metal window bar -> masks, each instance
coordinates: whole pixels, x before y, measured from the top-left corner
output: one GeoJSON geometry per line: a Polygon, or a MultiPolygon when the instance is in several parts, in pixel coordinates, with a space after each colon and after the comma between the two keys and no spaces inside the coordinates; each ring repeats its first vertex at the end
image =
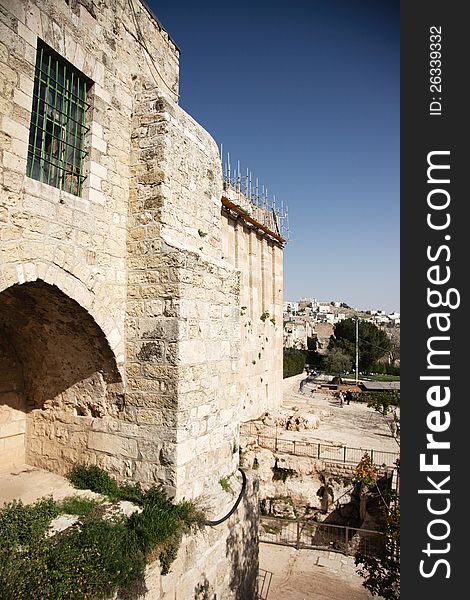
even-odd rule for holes
{"type": "MultiPolygon", "coordinates": [[[[64,83],[60,82],[58,76],[54,77],[51,73],[48,64],[47,70],[42,69],[40,65],[36,64],[36,69],[35,74],[36,76],[42,84],[46,84],[52,80],[55,85],[53,86],[60,91],[61,88],[64,94],[67,90],[69,93],[77,103],[82,103],[87,106],[88,104],[82,94],[83,89],[77,86],[78,94],[68,88],[66,79],[64,79],[64,83]]],[[[56,59],[52,58],[50,54],[47,56],[49,57],[57,62],[60,62],[56,59]]],[[[72,68],[68,68],[65,66],[66,71],[72,71],[72,68]]],[[[38,51],[43,52],[42,46],[38,51]]],[[[77,73],[74,77],[78,77],[77,73]]]]}
{"type": "Polygon", "coordinates": [[[85,176],[83,172],[83,163],[86,153],[84,147],[84,138],[88,129],[85,124],[87,111],[90,106],[86,99],[89,86],[88,80],[70,65],[59,58],[43,44],[39,44],[37,54],[28,154],[27,172],[28,176],[73,194],[80,195],[85,176]]]}

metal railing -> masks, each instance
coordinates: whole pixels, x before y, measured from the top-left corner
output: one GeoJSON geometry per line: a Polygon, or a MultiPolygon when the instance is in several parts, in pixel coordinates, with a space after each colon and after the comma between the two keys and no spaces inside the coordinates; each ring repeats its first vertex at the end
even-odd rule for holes
{"type": "Polygon", "coordinates": [[[395,467],[396,462],[399,457],[399,453],[365,448],[353,448],[345,446],[335,445],[319,442],[311,442],[280,438],[279,436],[269,436],[260,434],[252,423],[246,423],[241,425],[240,435],[246,439],[250,443],[255,443],[259,446],[270,450],[274,452],[281,452],[297,456],[301,456],[328,461],[354,465],[359,463],[365,453],[368,453],[373,463],[378,466],[391,467],[395,467]]]}
{"type": "Polygon", "coordinates": [[[267,187],[259,183],[258,178],[253,177],[251,171],[247,169],[242,171],[239,161],[231,162],[229,153],[224,153],[222,143],[220,149],[224,184],[224,191],[228,194],[228,199],[233,201],[237,204],[248,214],[280,236],[286,241],[290,241],[290,232],[288,210],[287,206],[282,201],[276,203],[276,197],[269,194],[267,187]]]}
{"type": "Polygon", "coordinates": [[[298,549],[302,548],[334,551],[347,555],[354,555],[359,552],[365,555],[375,555],[382,549],[386,539],[382,532],[344,526],[321,523],[310,520],[280,518],[276,517],[262,516],[260,520],[259,537],[260,541],[270,543],[294,547],[298,549]]]}
{"type": "Polygon", "coordinates": [[[267,600],[271,583],[273,573],[270,571],[259,569],[258,576],[258,585],[257,600],[267,600]]]}

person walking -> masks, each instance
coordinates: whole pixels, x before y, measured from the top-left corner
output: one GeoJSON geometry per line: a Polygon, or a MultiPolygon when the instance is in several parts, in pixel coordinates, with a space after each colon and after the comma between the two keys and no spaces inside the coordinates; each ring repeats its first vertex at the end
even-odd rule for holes
{"type": "Polygon", "coordinates": [[[343,407],[344,401],[344,395],[342,391],[340,391],[339,394],[339,399],[340,407],[343,407]]]}

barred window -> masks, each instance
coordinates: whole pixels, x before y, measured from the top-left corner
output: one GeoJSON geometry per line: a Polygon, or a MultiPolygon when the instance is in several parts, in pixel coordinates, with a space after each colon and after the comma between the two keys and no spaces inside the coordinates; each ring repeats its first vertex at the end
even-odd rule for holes
{"type": "Polygon", "coordinates": [[[84,178],[83,166],[85,153],[84,140],[87,129],[85,123],[88,106],[87,97],[91,82],[71,65],[42,42],[38,42],[28,153],[27,176],[76,195],[80,195],[84,178]]]}

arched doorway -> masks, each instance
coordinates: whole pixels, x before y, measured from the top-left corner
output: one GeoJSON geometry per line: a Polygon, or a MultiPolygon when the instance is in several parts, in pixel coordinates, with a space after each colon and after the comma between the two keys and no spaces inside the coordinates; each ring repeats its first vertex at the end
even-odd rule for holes
{"type": "Polygon", "coordinates": [[[63,474],[74,461],[87,459],[87,433],[97,418],[118,417],[123,401],[123,386],[114,356],[104,334],[87,311],[57,287],[39,280],[13,286],[0,293],[0,468],[23,462],[63,474]]]}
{"type": "Polygon", "coordinates": [[[5,330],[0,329],[0,469],[4,466],[24,463],[25,455],[26,409],[24,395],[24,384],[21,363],[5,330]]]}

